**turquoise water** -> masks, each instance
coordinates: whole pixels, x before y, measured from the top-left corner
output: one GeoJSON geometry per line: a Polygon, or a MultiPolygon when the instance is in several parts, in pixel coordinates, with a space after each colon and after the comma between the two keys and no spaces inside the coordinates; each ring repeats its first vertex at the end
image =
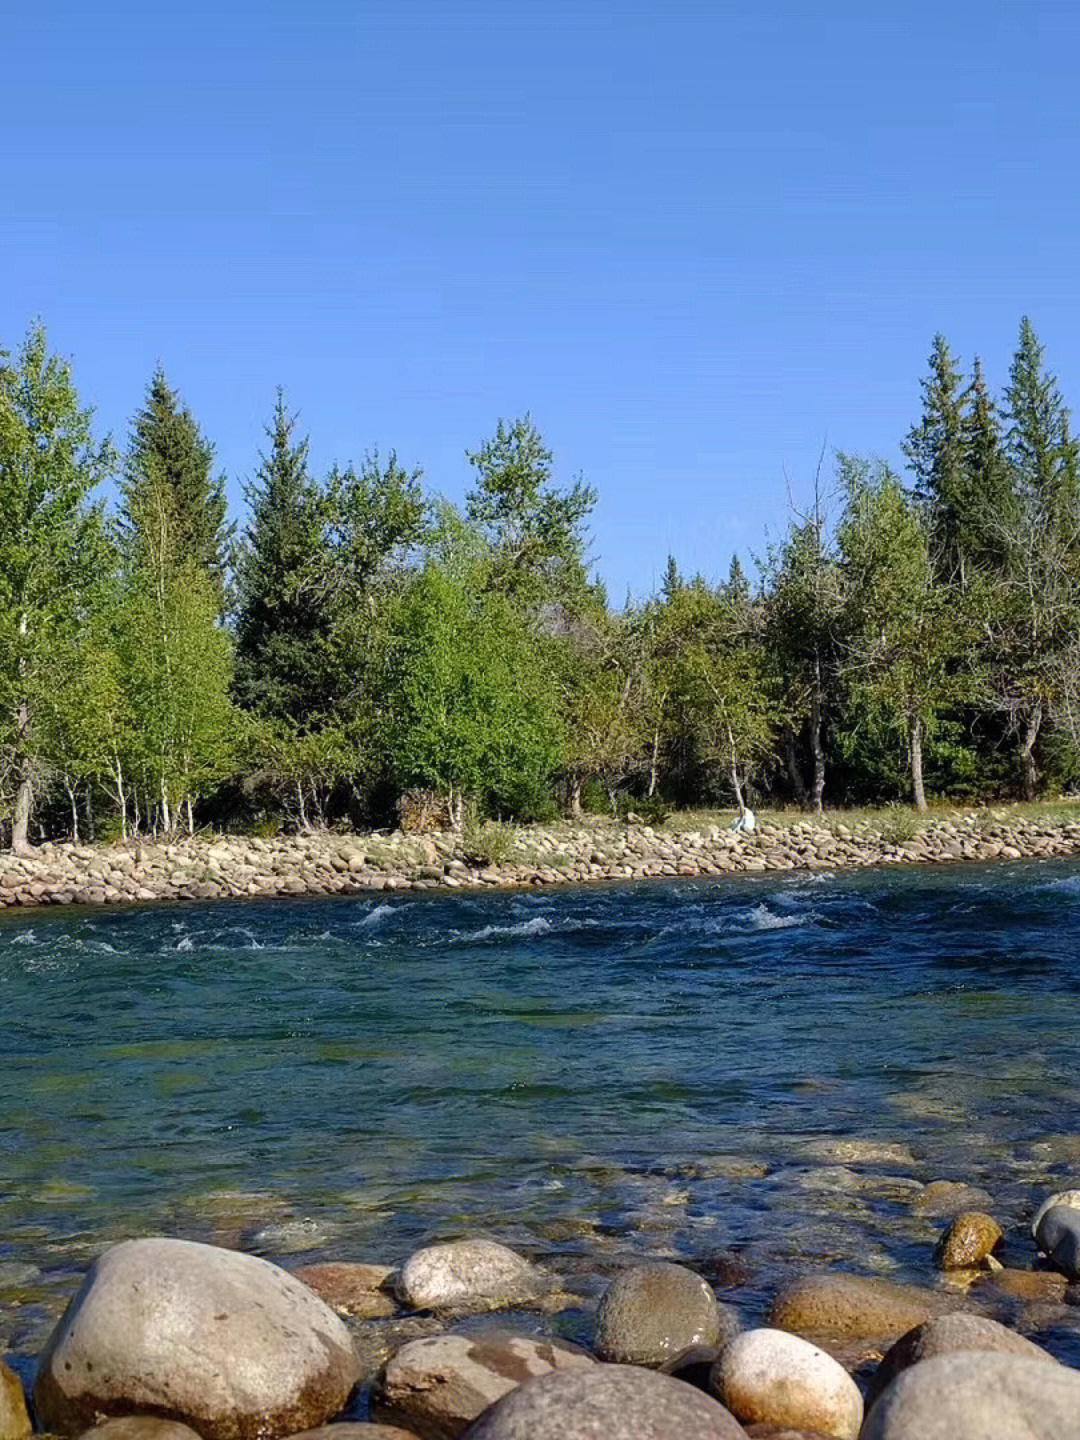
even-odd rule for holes
{"type": "Polygon", "coordinates": [[[929,1282],[929,1250],[943,1222],[911,1211],[918,1182],[959,1179],[987,1190],[1020,1265],[1033,1263],[1024,1226],[1039,1198],[1080,1170],[1080,865],[1060,863],[839,875],[773,876],[540,893],[266,902],[8,915],[0,924],[0,1347],[33,1350],[92,1255],[118,1237],[165,1232],[241,1246],[290,1265],[319,1259],[399,1260],[421,1241],[468,1232],[488,1232],[573,1274],[599,1272],[631,1254],[663,1255],[708,1268],[737,1258],[751,1310],[789,1266],[827,1263],[929,1282]],[[849,1138],[909,1148],[839,1159],[829,1142],[849,1138]]]}

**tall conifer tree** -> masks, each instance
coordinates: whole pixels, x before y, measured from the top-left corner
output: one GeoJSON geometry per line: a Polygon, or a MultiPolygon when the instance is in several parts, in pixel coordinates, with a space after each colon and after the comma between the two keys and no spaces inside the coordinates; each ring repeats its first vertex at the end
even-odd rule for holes
{"type": "Polygon", "coordinates": [[[227,508],[223,476],[213,474],[214,449],[158,366],[151,380],[145,405],[135,418],[121,484],[121,527],[135,563],[158,576],[175,575],[189,565],[202,572],[211,583],[223,610],[232,528],[227,522],[227,508]]]}
{"type": "Polygon", "coordinates": [[[235,694],[242,705],[264,716],[301,723],[325,704],[325,608],[319,604],[308,582],[326,545],[326,518],[323,497],[308,473],[308,439],[295,437],[296,417],[288,413],[280,388],[267,432],[271,445],[246,493],[252,515],[238,552],[236,580],[237,593],[235,694]]]}

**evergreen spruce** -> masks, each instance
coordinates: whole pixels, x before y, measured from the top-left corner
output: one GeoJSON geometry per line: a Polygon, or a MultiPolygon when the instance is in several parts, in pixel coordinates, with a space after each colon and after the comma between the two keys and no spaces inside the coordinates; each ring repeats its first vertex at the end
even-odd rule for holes
{"type": "Polygon", "coordinates": [[[325,507],[321,493],[308,474],[308,440],[295,438],[296,417],[288,413],[280,388],[267,433],[271,445],[246,493],[251,519],[238,551],[236,575],[236,659],[233,691],[242,706],[264,717],[304,724],[326,705],[326,613],[312,592],[311,579],[321,560],[326,541],[325,507]]]}
{"type": "Polygon", "coordinates": [[[135,417],[121,484],[122,505],[120,525],[134,563],[159,576],[174,575],[190,564],[206,575],[219,598],[219,609],[223,609],[233,527],[227,524],[227,508],[223,476],[213,476],[214,448],[203,435],[189,409],[182,404],[159,365],[151,379],[144,408],[135,417]]]}

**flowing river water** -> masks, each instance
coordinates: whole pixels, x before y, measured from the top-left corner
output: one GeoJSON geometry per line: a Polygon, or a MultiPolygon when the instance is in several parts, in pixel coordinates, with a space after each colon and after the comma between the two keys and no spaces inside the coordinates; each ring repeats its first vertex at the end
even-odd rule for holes
{"type": "Polygon", "coordinates": [[[932,1243],[945,1221],[919,1208],[926,1183],[947,1179],[978,1188],[1006,1231],[1013,1264],[1033,1263],[1026,1223],[1041,1198],[1080,1170],[1080,863],[1024,863],[979,867],[751,877],[544,892],[161,906],[123,911],[38,911],[0,919],[0,1352],[33,1354],[95,1253],[119,1238],[160,1232],[240,1246],[289,1266],[326,1259],[398,1262],[423,1241],[484,1232],[566,1272],[598,1275],[633,1254],[678,1259],[708,1274],[744,1280],[744,1304],[753,1314],[792,1267],[831,1265],[930,1284],[932,1243]]]}

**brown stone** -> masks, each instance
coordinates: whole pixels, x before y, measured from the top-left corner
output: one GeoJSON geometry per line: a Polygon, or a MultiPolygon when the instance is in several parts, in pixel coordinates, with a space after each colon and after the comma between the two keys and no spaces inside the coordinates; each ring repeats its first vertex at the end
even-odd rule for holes
{"type": "Polygon", "coordinates": [[[1003,1232],[994,1218],[982,1211],[968,1211],[960,1214],[952,1221],[938,1242],[934,1258],[939,1268],[948,1270],[977,1267],[1000,1248],[1004,1240],[1003,1232]]]}
{"type": "Polygon", "coordinates": [[[493,1403],[523,1383],[555,1371],[591,1369],[597,1362],[580,1348],[548,1337],[515,1335],[504,1332],[490,1332],[477,1335],[444,1334],[407,1343],[387,1364],[375,1387],[372,1410],[377,1419],[406,1426],[424,1440],[454,1440],[493,1403]]]}
{"type": "Polygon", "coordinates": [[[769,1324],[819,1343],[823,1340],[854,1342],[893,1340],[951,1305],[948,1298],[916,1287],[842,1273],[821,1273],[806,1276],[784,1287],[774,1300],[769,1316],[769,1324]]]}
{"type": "Polygon", "coordinates": [[[340,1314],[362,1319],[378,1319],[396,1314],[399,1308],[391,1289],[395,1271],[389,1267],[354,1263],[328,1263],[301,1267],[292,1274],[340,1314]]]}
{"type": "Polygon", "coordinates": [[[973,1287],[973,1293],[991,1299],[997,1296],[1023,1301],[1061,1303],[1065,1300],[1068,1282],[1065,1276],[1053,1271],[1030,1271],[1006,1268],[1001,1270],[987,1272],[978,1276],[973,1287]]]}
{"type": "Polygon", "coordinates": [[[17,1375],[0,1359],[0,1440],[21,1440],[31,1434],[32,1429],[22,1383],[17,1375]]]}

